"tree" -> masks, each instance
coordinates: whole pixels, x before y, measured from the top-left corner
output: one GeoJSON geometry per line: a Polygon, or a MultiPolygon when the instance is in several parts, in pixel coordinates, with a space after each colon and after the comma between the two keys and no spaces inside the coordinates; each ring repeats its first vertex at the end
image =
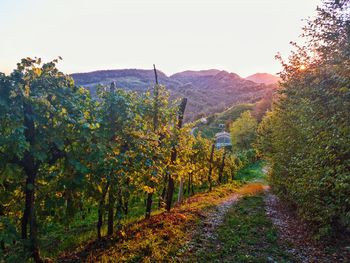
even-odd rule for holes
{"type": "Polygon", "coordinates": [[[252,148],[252,144],[254,141],[256,137],[257,122],[255,118],[253,118],[250,112],[251,111],[246,111],[241,114],[241,116],[234,122],[233,122],[230,128],[232,142],[234,149],[235,147],[241,150],[248,150],[252,148]]]}
{"type": "Polygon", "coordinates": [[[269,90],[268,90],[262,99],[255,103],[254,107],[252,111],[252,115],[258,122],[262,122],[261,121],[266,112],[271,110],[272,103],[273,97],[273,89],[269,90]]]}
{"type": "Polygon", "coordinates": [[[128,153],[134,141],[134,137],[130,135],[135,129],[136,125],[135,120],[137,120],[135,113],[135,94],[126,92],[120,89],[116,89],[115,85],[113,82],[109,90],[100,89],[99,93],[100,103],[98,109],[98,117],[101,123],[98,131],[99,140],[103,145],[105,150],[103,155],[102,167],[98,167],[103,173],[100,178],[106,177],[105,190],[102,190],[102,197],[100,201],[101,209],[103,205],[105,196],[108,195],[108,230],[107,230],[109,236],[113,233],[114,221],[114,208],[117,201],[117,215],[121,218],[122,196],[122,184],[125,174],[126,169],[125,165],[128,158],[128,153]]]}
{"type": "Polygon", "coordinates": [[[47,173],[51,166],[61,159],[65,158],[75,151],[73,146],[76,138],[68,134],[74,134],[86,124],[84,116],[84,106],[89,100],[89,96],[86,91],[75,86],[73,80],[59,71],[55,67],[57,60],[41,65],[41,60],[26,58],[21,61],[10,76],[0,75],[0,136],[1,140],[0,153],[0,170],[4,171],[2,181],[16,180],[17,174],[25,175],[25,183],[23,188],[25,203],[21,221],[21,239],[28,239],[28,225],[29,227],[29,243],[28,250],[36,262],[42,261],[39,254],[38,241],[36,195],[38,176],[43,180],[48,180],[47,173]]]}
{"type": "Polygon", "coordinates": [[[349,65],[350,35],[350,1],[324,1],[323,6],[317,9],[317,16],[314,20],[310,20],[304,30],[304,36],[307,41],[305,46],[293,45],[297,48],[292,54],[288,62],[282,61],[284,69],[281,75],[282,79],[282,87],[278,100],[274,103],[273,111],[264,118],[258,130],[259,137],[257,141],[258,150],[269,160],[272,166],[271,180],[273,188],[277,193],[296,207],[300,216],[312,225],[318,237],[333,233],[338,229],[345,229],[350,227],[350,201],[348,197],[350,193],[349,168],[350,131],[349,127],[350,111],[350,69],[349,65]]]}

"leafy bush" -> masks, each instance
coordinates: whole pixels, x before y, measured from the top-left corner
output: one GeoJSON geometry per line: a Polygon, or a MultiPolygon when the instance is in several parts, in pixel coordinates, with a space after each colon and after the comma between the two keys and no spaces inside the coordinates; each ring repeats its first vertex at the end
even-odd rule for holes
{"type": "Polygon", "coordinates": [[[274,189],[280,196],[294,204],[302,218],[312,224],[316,232],[316,237],[326,236],[336,230],[345,231],[350,228],[350,128],[349,124],[350,116],[350,68],[349,63],[350,51],[350,5],[349,1],[325,1],[323,7],[318,9],[318,15],[315,20],[309,22],[304,34],[309,39],[306,47],[297,47],[297,51],[292,54],[288,63],[284,63],[284,70],[281,74],[283,81],[279,99],[275,104],[273,110],[263,120],[258,130],[257,150],[263,155],[272,163],[271,181],[274,189]]]}
{"type": "Polygon", "coordinates": [[[256,137],[257,121],[251,114],[250,111],[244,111],[240,116],[235,122],[233,122],[230,128],[233,147],[238,149],[239,150],[248,150],[252,148],[252,144],[255,140],[256,137]]]}

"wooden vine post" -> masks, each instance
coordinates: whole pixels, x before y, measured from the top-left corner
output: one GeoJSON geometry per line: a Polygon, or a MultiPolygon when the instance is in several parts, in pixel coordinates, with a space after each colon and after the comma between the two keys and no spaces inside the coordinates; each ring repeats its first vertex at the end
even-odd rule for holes
{"type": "Polygon", "coordinates": [[[213,167],[213,159],[215,147],[215,143],[213,143],[211,148],[211,152],[209,162],[209,170],[208,175],[209,191],[213,190],[212,189],[212,179],[211,179],[213,167]]]}
{"type": "MultiPolygon", "coordinates": [[[[174,191],[174,178],[169,173],[168,185],[167,190],[166,203],[166,207],[167,211],[170,211],[171,208],[174,191]]],[[[179,131],[182,127],[184,114],[186,108],[187,102],[187,98],[183,98],[180,104],[178,112],[178,122],[176,127],[179,131]]],[[[171,163],[174,164],[175,164],[177,156],[177,152],[175,144],[172,148],[171,155],[171,163]]]]}
{"type": "Polygon", "coordinates": [[[220,166],[218,180],[219,180],[219,184],[221,184],[223,181],[223,174],[225,163],[226,151],[226,147],[224,147],[224,152],[222,157],[222,161],[220,166]]]}
{"type": "MultiPolygon", "coordinates": [[[[156,83],[154,87],[154,106],[153,125],[153,130],[156,134],[158,129],[159,107],[159,86],[157,72],[155,65],[153,65],[155,77],[155,81],[156,83]]],[[[145,218],[149,218],[151,214],[151,210],[153,201],[153,192],[149,192],[148,194],[147,192],[146,209],[145,218]]]]}
{"type": "MultiPolygon", "coordinates": [[[[114,222],[114,214],[115,194],[115,189],[116,179],[115,181],[113,177],[114,176],[111,172],[108,182],[109,187],[108,192],[108,204],[107,209],[108,213],[107,218],[107,235],[109,236],[113,234],[114,222]]],[[[115,122],[116,114],[115,110],[113,106],[114,105],[110,105],[110,113],[109,124],[113,132],[116,132],[115,122]]],[[[113,94],[115,93],[115,84],[116,83],[112,82],[110,88],[110,93],[113,94]]],[[[116,140],[115,139],[115,135],[114,133],[110,139],[112,141],[116,140]]]]}

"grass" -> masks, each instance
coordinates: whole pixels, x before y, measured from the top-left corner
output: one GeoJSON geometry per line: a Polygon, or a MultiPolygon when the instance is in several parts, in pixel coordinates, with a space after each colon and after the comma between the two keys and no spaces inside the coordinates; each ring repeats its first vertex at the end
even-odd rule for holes
{"type": "MultiPolygon", "coordinates": [[[[97,207],[92,205],[91,204],[89,213],[83,212],[78,212],[72,221],[67,224],[54,223],[48,224],[41,230],[40,241],[41,255],[50,258],[55,258],[64,251],[70,251],[82,246],[88,242],[97,238],[97,232],[96,228],[97,220],[97,207]]],[[[129,206],[129,211],[128,215],[124,215],[120,223],[124,226],[137,222],[143,219],[145,214],[145,199],[136,196],[131,198],[129,206]]],[[[165,209],[158,209],[158,196],[155,196],[152,206],[152,217],[165,211],[165,209]]],[[[103,236],[107,234],[106,217],[104,220],[104,224],[101,230],[103,236]]],[[[178,193],[175,191],[173,199],[174,203],[176,202],[178,193]]],[[[208,191],[204,188],[195,190],[202,192],[208,191]]],[[[185,198],[189,197],[189,194],[184,194],[185,198]]]]}
{"type": "Polygon", "coordinates": [[[65,262],[76,262],[77,257],[82,262],[110,262],[116,259],[120,262],[177,262],[177,258],[184,243],[190,239],[195,227],[199,225],[201,219],[204,215],[205,211],[214,207],[227,196],[237,191],[240,185],[236,183],[232,183],[214,188],[212,192],[206,193],[199,193],[185,200],[182,205],[175,207],[170,213],[166,212],[154,215],[148,220],[141,220],[130,224],[110,238],[104,238],[101,242],[93,241],[71,253],[64,254],[59,260],[65,262]]]}
{"type": "MultiPolygon", "coordinates": [[[[186,199],[180,207],[175,208],[172,213],[163,213],[164,209],[157,209],[158,202],[154,199],[152,217],[149,221],[143,220],[144,216],[144,200],[140,199],[131,200],[130,207],[130,214],[122,219],[123,230],[110,239],[105,238],[101,244],[96,241],[96,231],[97,211],[92,211],[89,217],[82,220],[79,216],[75,219],[71,228],[73,231],[65,231],[61,225],[58,229],[53,228],[48,231],[48,236],[43,241],[43,255],[51,258],[55,258],[64,251],[68,251],[66,255],[77,253],[81,257],[93,261],[97,259],[102,260],[107,260],[109,258],[116,257],[124,259],[120,261],[137,262],[140,256],[151,259],[166,257],[170,259],[175,257],[180,244],[189,238],[188,230],[199,224],[201,218],[200,214],[216,205],[221,199],[238,190],[238,186],[245,182],[263,179],[264,174],[260,171],[264,165],[263,161],[250,165],[239,172],[235,183],[216,187],[209,194],[203,189],[200,190],[204,191],[186,199]],[[88,254],[98,245],[98,251],[92,255],[88,254]]],[[[241,192],[242,195],[251,193],[255,191],[254,185],[249,185],[243,188],[246,192],[241,192]]],[[[101,233],[106,234],[106,226],[104,226],[101,233]]],[[[176,201],[176,192],[174,198],[176,201]]]]}
{"type": "Polygon", "coordinates": [[[250,164],[239,171],[235,177],[235,181],[236,180],[243,182],[247,182],[256,181],[264,183],[266,183],[266,175],[263,171],[263,167],[266,166],[266,162],[264,161],[257,161],[257,162],[250,164]]]}
{"type": "Polygon", "coordinates": [[[277,232],[272,223],[265,213],[263,196],[261,195],[243,197],[237,204],[230,208],[226,216],[223,224],[218,229],[218,236],[217,240],[211,240],[203,249],[192,255],[194,262],[294,262],[290,255],[286,253],[285,249],[277,240],[277,232]]]}
{"type": "MultiPolygon", "coordinates": [[[[78,212],[70,223],[66,225],[57,223],[47,224],[42,231],[40,242],[41,252],[44,257],[54,258],[64,251],[69,249],[73,249],[85,243],[90,240],[93,240],[97,238],[97,232],[96,228],[97,220],[97,207],[91,205],[90,210],[92,210],[83,217],[83,212],[78,212]]],[[[140,220],[144,217],[145,210],[142,199],[138,198],[130,201],[130,211],[128,215],[123,217],[121,224],[124,225],[140,220]]],[[[106,235],[107,232],[106,217],[101,231],[102,235],[106,235]]],[[[156,201],[153,204],[153,214],[159,213],[156,201]]]]}

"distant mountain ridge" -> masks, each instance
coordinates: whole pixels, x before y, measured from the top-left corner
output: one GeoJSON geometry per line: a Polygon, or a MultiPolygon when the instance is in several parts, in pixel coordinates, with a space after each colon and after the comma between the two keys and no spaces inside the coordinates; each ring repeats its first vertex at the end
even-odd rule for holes
{"type": "MultiPolygon", "coordinates": [[[[263,97],[267,92],[275,87],[272,85],[266,85],[242,78],[239,75],[222,70],[211,69],[209,70],[200,70],[194,71],[190,70],[181,72],[168,76],[161,71],[157,69],[158,79],[159,83],[167,87],[172,98],[187,97],[188,103],[185,115],[186,121],[192,121],[197,119],[217,112],[221,112],[234,104],[243,103],[254,103],[263,97]]],[[[121,69],[119,70],[103,70],[84,73],[76,73],[71,75],[77,84],[89,89],[94,97],[96,90],[97,84],[110,85],[111,82],[115,82],[117,87],[138,92],[145,92],[154,85],[154,71],[141,69],[121,69]]]]}
{"type": "Polygon", "coordinates": [[[280,78],[274,75],[266,73],[258,73],[251,75],[245,78],[246,79],[252,81],[256,83],[260,83],[269,85],[270,84],[274,84],[278,83],[279,80],[280,82],[280,78]]]}

